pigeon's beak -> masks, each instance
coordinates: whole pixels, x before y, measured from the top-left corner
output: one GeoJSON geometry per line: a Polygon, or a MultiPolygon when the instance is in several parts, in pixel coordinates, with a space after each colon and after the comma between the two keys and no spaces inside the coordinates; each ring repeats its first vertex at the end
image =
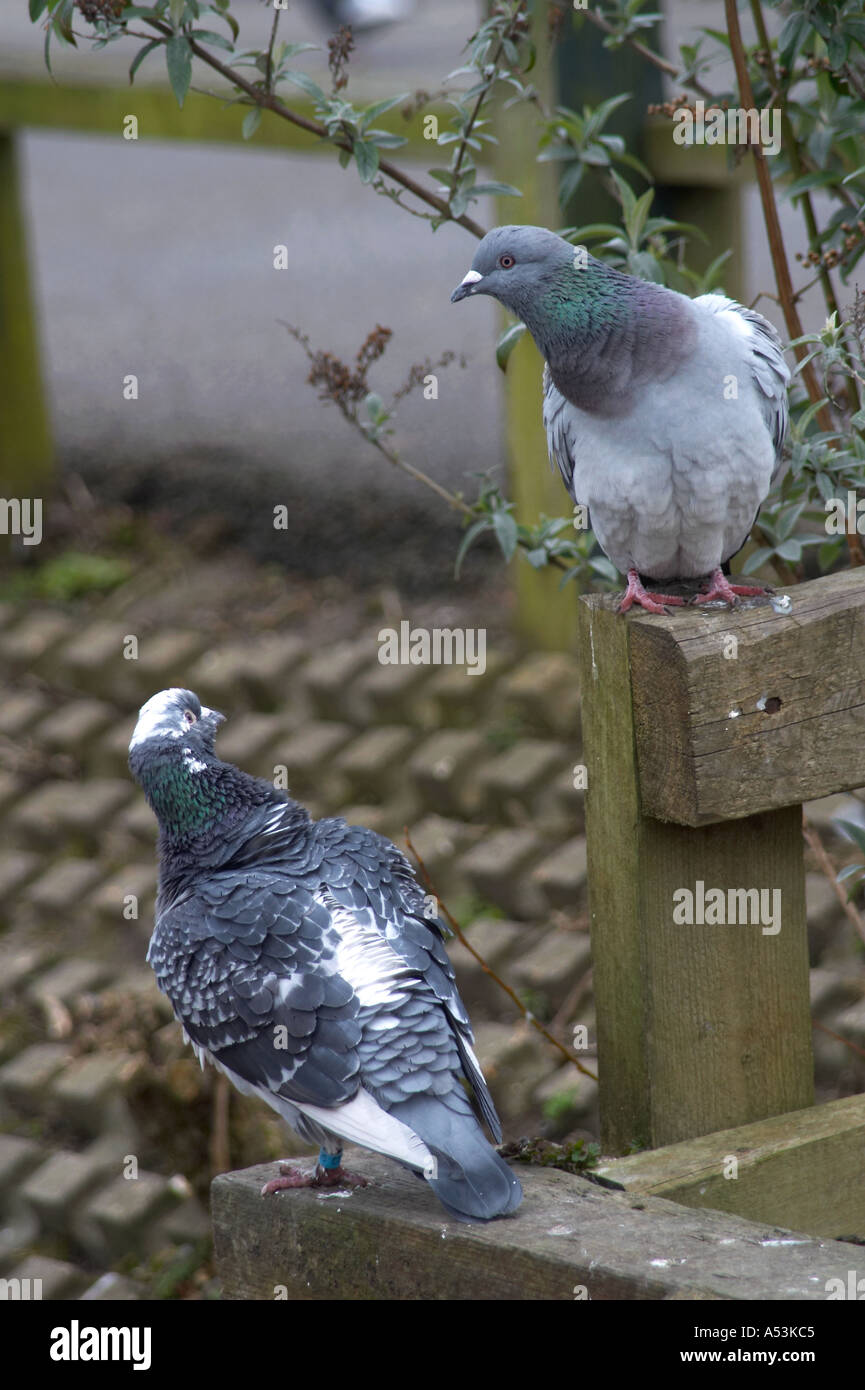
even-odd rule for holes
{"type": "Polygon", "coordinates": [[[226,716],[219,712],[202,706],[201,714],[199,722],[208,724],[212,732],[215,733],[221,723],[225,722],[226,716]]]}
{"type": "Polygon", "coordinates": [[[451,302],[456,303],[473,293],[476,285],[483,277],[480,273],[470,269],[460,284],[454,291],[451,296],[451,302]]]}

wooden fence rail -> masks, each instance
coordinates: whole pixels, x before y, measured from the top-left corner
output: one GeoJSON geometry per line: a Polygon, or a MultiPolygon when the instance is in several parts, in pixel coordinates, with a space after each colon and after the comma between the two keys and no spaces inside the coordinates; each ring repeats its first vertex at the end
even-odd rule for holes
{"type": "MultiPolygon", "coordinates": [[[[626,1154],[636,1146],[656,1149],[707,1134],[713,1139],[716,1173],[736,1144],[727,1131],[812,1105],[813,1084],[802,826],[803,801],[865,785],[865,575],[854,570],[790,588],[789,608],[758,602],[730,611],[686,611],[674,616],[621,618],[608,597],[586,597],[580,604],[583,729],[588,771],[586,810],[591,925],[598,1028],[602,1146],[607,1154],[626,1154]]],[[[827,1162],[798,1165],[800,1184],[817,1188],[817,1202],[837,1202],[845,1187],[865,1223],[865,1097],[857,1107],[838,1109],[836,1125],[846,1133],[840,1174],[827,1162]]],[[[779,1154],[801,1120],[793,1114],[775,1130],[779,1154]]],[[[836,1130],[830,1113],[819,1140],[830,1143],[836,1130]]],[[[754,1144],[743,1132],[743,1152],[754,1144]]]]}

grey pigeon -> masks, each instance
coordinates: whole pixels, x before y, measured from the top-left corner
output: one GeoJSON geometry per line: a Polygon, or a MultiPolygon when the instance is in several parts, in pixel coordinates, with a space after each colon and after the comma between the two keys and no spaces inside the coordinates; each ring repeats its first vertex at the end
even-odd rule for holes
{"type": "Polygon", "coordinates": [[[787,370],[777,332],[764,317],[720,295],[687,296],[615,270],[544,228],[517,225],[494,228],[480,242],[472,266],[451,297],[454,302],[475,294],[490,294],[526,324],[544,358],[543,415],[550,455],[574,500],[587,506],[592,528],[604,552],[628,581],[620,612],[637,603],[652,613],[684,601],[679,597],[647,593],[641,577],[654,581],[705,580],[700,602],[764,593],[762,588],[730,584],[727,561],[744,545],[763,500],[783,472],[782,448],[787,424],[787,370]]]}
{"type": "Polygon", "coordinates": [[[448,1211],[461,1220],[485,1220],[513,1211],[521,1202],[521,1185],[484,1136],[467,1091],[497,1142],[502,1137],[495,1109],[472,1047],[473,1035],[442,941],[443,923],[425,914],[426,900],[406,858],[382,836],[339,819],[315,820],[284,793],[216,757],[213,737],[224,716],[202,706],[194,692],[175,688],[156,694],[142,707],[130,745],[129,763],[159,821],[159,889],[148,959],[200,1061],[209,1060],[244,1093],[258,1095],[304,1137],[320,1145],[318,1169],[312,1178],[291,1170],[265,1186],[265,1192],[305,1185],[364,1184],[341,1167],[343,1139],[389,1156],[425,1178],[448,1211]]]}

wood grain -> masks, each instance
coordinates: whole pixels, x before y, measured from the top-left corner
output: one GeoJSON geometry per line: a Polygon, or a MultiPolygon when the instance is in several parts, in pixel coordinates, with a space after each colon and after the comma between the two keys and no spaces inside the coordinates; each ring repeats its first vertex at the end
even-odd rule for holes
{"type": "Polygon", "coordinates": [[[833,1237],[865,1236],[865,1096],[857,1095],[794,1113],[601,1164],[600,1172],[625,1186],[630,1193],[650,1193],[694,1207],[732,1212],[755,1221],[780,1222],[814,1235],[833,1237]]]}
{"type": "MultiPolygon", "coordinates": [[[[790,615],[780,614],[763,602],[730,611],[683,611],[667,617],[646,615],[626,619],[630,644],[636,748],[643,813],[688,826],[732,820],[865,785],[865,572],[847,571],[788,589],[792,604],[790,615]]],[[[610,599],[585,600],[612,618],[610,599]]]]}
{"type": "Polygon", "coordinates": [[[609,1191],[560,1171],[518,1166],[526,1197],[516,1215],[480,1226],[452,1222],[424,1183],[381,1156],[348,1149],[346,1164],[373,1179],[373,1185],[344,1196],[297,1190],[262,1199],[259,1188],[278,1171],[273,1164],[217,1177],[211,1188],[216,1257],[225,1299],[305,1301],[375,1300],[414,1301],[572,1300],[581,1288],[589,1299],[664,1299],[825,1300],[828,1278],[846,1279],[853,1247],[801,1237],[795,1243],[771,1244],[772,1231],[733,1216],[695,1210],[656,1197],[609,1191]]]}
{"type": "MultiPolygon", "coordinates": [[[[584,745],[588,772],[586,803],[589,896],[598,1027],[602,1144],[606,1153],[623,1153],[634,1147],[657,1147],[807,1106],[814,1100],[800,807],[793,806],[701,828],[663,822],[644,813],[636,761],[636,677],[628,653],[637,627],[592,598],[579,603],[584,745]],[[777,922],[736,909],[737,924],[675,920],[681,891],[710,890],[766,892],[766,905],[779,907],[777,922]]],[[[665,713],[673,730],[687,724],[687,709],[669,705],[665,713]]]]}

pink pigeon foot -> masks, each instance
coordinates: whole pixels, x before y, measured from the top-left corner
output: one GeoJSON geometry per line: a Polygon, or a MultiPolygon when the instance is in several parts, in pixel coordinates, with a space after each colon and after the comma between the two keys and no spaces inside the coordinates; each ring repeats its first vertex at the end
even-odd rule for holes
{"type": "Polygon", "coordinates": [[[362,1187],[368,1185],[369,1180],[341,1167],[325,1169],[319,1163],[311,1174],[285,1163],[280,1163],[281,1176],[268,1181],[261,1189],[262,1197],[279,1191],[307,1187],[323,1188],[338,1187],[362,1187]]]}
{"type": "Polygon", "coordinates": [[[724,600],[732,607],[736,606],[738,597],[765,596],[773,591],[763,586],[751,586],[732,584],[724,575],[722,569],[718,566],[709,577],[707,591],[696,595],[691,602],[698,605],[715,600],[724,600]]]}
{"type": "Polygon", "coordinates": [[[665,613],[667,605],[683,606],[684,600],[680,597],[647,592],[640,580],[639,575],[636,569],[630,569],[627,574],[627,590],[618,608],[618,613],[626,613],[636,602],[651,613],[665,613]]]}

